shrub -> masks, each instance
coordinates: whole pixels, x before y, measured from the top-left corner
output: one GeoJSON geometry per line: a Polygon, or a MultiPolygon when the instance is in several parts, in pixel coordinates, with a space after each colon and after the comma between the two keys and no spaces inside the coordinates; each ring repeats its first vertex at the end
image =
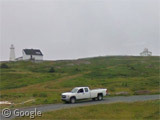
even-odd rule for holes
{"type": "Polygon", "coordinates": [[[54,67],[51,67],[49,71],[51,73],[55,72],[55,71],[54,67]]]}
{"type": "Polygon", "coordinates": [[[122,86],[125,87],[129,86],[128,85],[128,83],[126,82],[122,82],[122,86]]]}
{"type": "Polygon", "coordinates": [[[44,104],[48,104],[49,103],[47,99],[46,98],[43,102],[44,104]]]}
{"type": "Polygon", "coordinates": [[[80,71],[80,69],[76,68],[75,70],[76,72],[80,71]]]}
{"type": "Polygon", "coordinates": [[[36,94],[38,93],[33,93],[33,95],[31,96],[36,97],[47,97],[47,94],[46,93],[42,93],[36,94]]]}
{"type": "Polygon", "coordinates": [[[45,93],[41,93],[40,92],[39,97],[47,97],[47,94],[45,93]]]}
{"type": "Polygon", "coordinates": [[[113,92],[114,90],[115,92],[115,88],[113,87],[112,86],[109,90],[113,92]]]}
{"type": "Polygon", "coordinates": [[[36,97],[38,96],[37,93],[32,93],[34,94],[31,96],[36,97]]]}
{"type": "Polygon", "coordinates": [[[7,64],[3,63],[2,63],[0,67],[1,68],[9,68],[7,64]]]}

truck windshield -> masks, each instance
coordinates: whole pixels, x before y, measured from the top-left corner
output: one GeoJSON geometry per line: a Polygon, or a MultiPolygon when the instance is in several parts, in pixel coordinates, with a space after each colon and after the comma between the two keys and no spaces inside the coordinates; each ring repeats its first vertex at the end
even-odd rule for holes
{"type": "Polygon", "coordinates": [[[75,93],[79,90],[77,88],[73,88],[75,89],[71,89],[73,90],[70,92],[75,93]]]}

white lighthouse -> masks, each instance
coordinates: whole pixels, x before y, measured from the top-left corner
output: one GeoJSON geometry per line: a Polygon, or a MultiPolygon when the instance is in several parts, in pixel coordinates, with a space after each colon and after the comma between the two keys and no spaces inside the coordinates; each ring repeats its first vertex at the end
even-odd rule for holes
{"type": "Polygon", "coordinates": [[[15,61],[15,49],[13,44],[11,44],[10,51],[10,59],[9,57],[10,61],[15,61]]]}

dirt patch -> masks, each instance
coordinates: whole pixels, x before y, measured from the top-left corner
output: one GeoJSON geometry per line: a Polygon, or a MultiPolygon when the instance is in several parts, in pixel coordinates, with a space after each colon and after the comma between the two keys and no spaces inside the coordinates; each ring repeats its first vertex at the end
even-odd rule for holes
{"type": "Polygon", "coordinates": [[[134,94],[136,95],[149,94],[151,92],[147,90],[138,90],[140,91],[135,91],[134,94]]]}
{"type": "Polygon", "coordinates": [[[121,91],[123,92],[117,92],[116,95],[128,95],[129,93],[125,91],[121,91]]]}

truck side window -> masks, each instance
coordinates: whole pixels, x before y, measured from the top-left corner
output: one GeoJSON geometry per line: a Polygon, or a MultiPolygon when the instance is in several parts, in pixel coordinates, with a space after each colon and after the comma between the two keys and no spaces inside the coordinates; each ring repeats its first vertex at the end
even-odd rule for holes
{"type": "Polygon", "coordinates": [[[84,92],[83,89],[79,89],[78,93],[83,93],[84,92]]]}
{"type": "Polygon", "coordinates": [[[85,88],[85,92],[88,92],[88,88],[85,88]]]}

